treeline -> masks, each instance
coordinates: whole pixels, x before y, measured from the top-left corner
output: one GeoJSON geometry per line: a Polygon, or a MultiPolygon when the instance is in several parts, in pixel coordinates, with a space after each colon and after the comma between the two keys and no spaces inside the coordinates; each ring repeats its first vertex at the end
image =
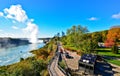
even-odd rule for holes
{"type": "Polygon", "coordinates": [[[110,30],[108,30],[101,31],[90,33],[89,33],[88,29],[85,27],[83,27],[79,25],[77,26],[72,26],[72,28],[68,29],[65,36],[61,37],[61,39],[60,39],[62,42],[65,48],[73,51],[78,51],[76,52],[80,54],[87,53],[91,53],[96,52],[95,49],[98,48],[98,42],[102,42],[106,44],[108,43],[109,44],[107,41],[108,40],[112,38],[114,38],[111,40],[115,41],[116,38],[118,43],[120,39],[120,35],[117,34],[120,34],[120,28],[116,27],[118,28],[114,28],[114,32],[112,27],[110,30]],[[114,37],[112,34],[114,34],[115,33],[114,37]],[[119,36],[116,36],[117,35],[119,36]]]}
{"type": "Polygon", "coordinates": [[[57,48],[55,39],[52,39],[51,41],[42,48],[39,48],[41,49],[30,51],[36,55],[32,57],[30,57],[26,59],[21,58],[21,61],[17,63],[11,65],[3,66],[0,67],[0,76],[49,76],[48,69],[47,71],[47,66],[49,62],[49,61],[54,55],[55,50],[56,52],[56,48],[57,48]]]}

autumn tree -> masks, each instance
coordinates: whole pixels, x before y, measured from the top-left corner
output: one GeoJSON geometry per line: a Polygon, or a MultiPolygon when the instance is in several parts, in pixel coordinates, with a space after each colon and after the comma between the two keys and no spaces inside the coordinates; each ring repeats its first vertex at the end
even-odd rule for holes
{"type": "Polygon", "coordinates": [[[120,41],[120,26],[115,26],[111,28],[108,32],[107,36],[107,40],[115,40],[120,41]]]}
{"type": "Polygon", "coordinates": [[[107,36],[107,40],[105,42],[105,46],[109,47],[113,46],[115,42],[120,42],[120,26],[115,26],[111,28],[108,32],[107,36]]]}

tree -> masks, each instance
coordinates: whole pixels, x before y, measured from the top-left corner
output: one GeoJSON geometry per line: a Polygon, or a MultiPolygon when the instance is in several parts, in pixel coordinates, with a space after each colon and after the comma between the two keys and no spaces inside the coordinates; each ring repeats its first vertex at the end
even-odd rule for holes
{"type": "Polygon", "coordinates": [[[87,32],[88,31],[86,27],[83,27],[79,25],[77,26],[72,26],[72,28],[67,30],[67,37],[66,41],[67,39],[67,44],[73,46],[77,47],[78,45],[77,44],[82,40],[79,40],[81,35],[87,32]]]}
{"type": "Polygon", "coordinates": [[[57,37],[60,37],[60,33],[57,33],[57,37]]]}
{"type": "Polygon", "coordinates": [[[103,31],[101,32],[102,36],[102,42],[106,42],[105,41],[107,38],[108,30],[103,31]]]}
{"type": "Polygon", "coordinates": [[[108,32],[107,36],[107,40],[115,40],[120,41],[120,26],[115,26],[111,28],[108,32]]]}
{"type": "MultiPolygon", "coordinates": [[[[71,26],[73,27],[67,30],[67,34],[65,38],[64,37],[64,41],[66,41],[66,45],[70,45],[68,46],[72,47],[82,50],[80,51],[87,51],[85,50],[84,50],[85,46],[83,46],[87,44],[87,40],[83,40],[86,39],[91,36],[85,33],[89,32],[88,31],[86,27],[83,27],[79,25],[77,26],[73,25],[75,26],[71,26]],[[86,35],[86,36],[85,37],[85,35],[86,35]],[[87,35],[88,35],[88,36],[87,37],[87,35]],[[81,48],[82,48],[83,49],[81,49],[81,48]]],[[[62,38],[62,40],[63,40],[63,39],[62,38]]],[[[86,48],[86,49],[87,49],[88,48],[86,48]]]]}
{"type": "Polygon", "coordinates": [[[114,44],[111,49],[114,54],[118,54],[118,48],[116,44],[114,44]]]}
{"type": "Polygon", "coordinates": [[[114,44],[115,43],[114,40],[110,40],[110,38],[108,41],[108,38],[105,42],[105,46],[108,47],[112,47],[114,44]]]}
{"type": "Polygon", "coordinates": [[[81,36],[81,40],[78,46],[79,46],[79,49],[84,53],[93,53],[94,52],[94,48],[95,50],[98,46],[98,44],[94,41],[90,35],[91,34],[84,34],[81,36]]]}
{"type": "Polygon", "coordinates": [[[113,27],[108,31],[107,38],[105,42],[105,46],[107,47],[111,47],[114,46],[115,42],[117,45],[117,42],[120,42],[120,26],[115,26],[113,27]]]}
{"type": "Polygon", "coordinates": [[[23,61],[24,59],[25,58],[20,58],[20,61],[23,61]]]}
{"type": "Polygon", "coordinates": [[[62,37],[66,35],[65,34],[62,30],[62,37]]]}

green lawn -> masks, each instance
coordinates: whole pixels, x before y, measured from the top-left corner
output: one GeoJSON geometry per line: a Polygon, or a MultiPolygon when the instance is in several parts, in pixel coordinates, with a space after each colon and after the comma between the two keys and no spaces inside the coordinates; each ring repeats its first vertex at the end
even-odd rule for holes
{"type": "Polygon", "coordinates": [[[99,55],[103,55],[107,56],[116,57],[120,58],[120,51],[120,49],[118,54],[116,54],[112,53],[110,48],[97,48],[99,49],[95,49],[97,50],[99,55]]]}
{"type": "Polygon", "coordinates": [[[116,65],[120,66],[120,60],[106,60],[109,62],[116,65]]]}
{"type": "Polygon", "coordinates": [[[63,47],[66,49],[73,51],[79,50],[79,49],[71,45],[64,45],[63,47]]]}
{"type": "MultiPolygon", "coordinates": [[[[116,54],[112,53],[110,48],[97,48],[99,49],[95,49],[97,50],[99,55],[101,55],[105,56],[110,57],[120,58],[120,51],[120,49],[118,54],[116,54]]],[[[110,59],[104,59],[111,63],[116,65],[120,66],[120,60],[110,59]]]]}

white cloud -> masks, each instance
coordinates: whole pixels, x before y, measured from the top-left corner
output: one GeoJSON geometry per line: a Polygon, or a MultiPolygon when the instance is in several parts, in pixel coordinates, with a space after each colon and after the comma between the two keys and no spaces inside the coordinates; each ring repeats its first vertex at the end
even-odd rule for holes
{"type": "MultiPolygon", "coordinates": [[[[11,5],[10,8],[5,8],[3,14],[4,14],[4,18],[6,18],[11,19],[14,24],[17,22],[15,21],[17,21],[23,24],[23,25],[27,25],[26,26],[24,29],[23,27],[21,32],[21,29],[16,26],[12,26],[12,28],[18,30],[16,29],[20,29],[22,36],[24,36],[28,37],[29,34],[30,42],[35,43],[37,42],[38,28],[38,27],[34,22],[33,24],[34,19],[29,19],[26,13],[22,8],[22,6],[18,4],[19,5],[11,5]]],[[[9,34],[8,33],[4,36],[14,36],[10,34],[9,34]]],[[[16,36],[15,34],[14,37],[15,36],[16,36]]]]}
{"type": "Polygon", "coordinates": [[[12,26],[12,28],[18,30],[16,29],[20,29],[16,26],[12,26]]]}
{"type": "Polygon", "coordinates": [[[93,21],[98,20],[98,18],[94,17],[90,17],[92,18],[88,18],[88,20],[93,21]]]}
{"type": "Polygon", "coordinates": [[[19,22],[25,22],[28,18],[25,11],[22,9],[21,5],[11,5],[10,8],[6,8],[4,9],[4,13],[5,13],[7,18],[17,20],[19,22]]]}
{"type": "Polygon", "coordinates": [[[112,18],[116,19],[120,19],[120,13],[112,15],[112,18]]]}
{"type": "Polygon", "coordinates": [[[3,16],[3,14],[4,13],[0,12],[0,16],[3,16]]]}

